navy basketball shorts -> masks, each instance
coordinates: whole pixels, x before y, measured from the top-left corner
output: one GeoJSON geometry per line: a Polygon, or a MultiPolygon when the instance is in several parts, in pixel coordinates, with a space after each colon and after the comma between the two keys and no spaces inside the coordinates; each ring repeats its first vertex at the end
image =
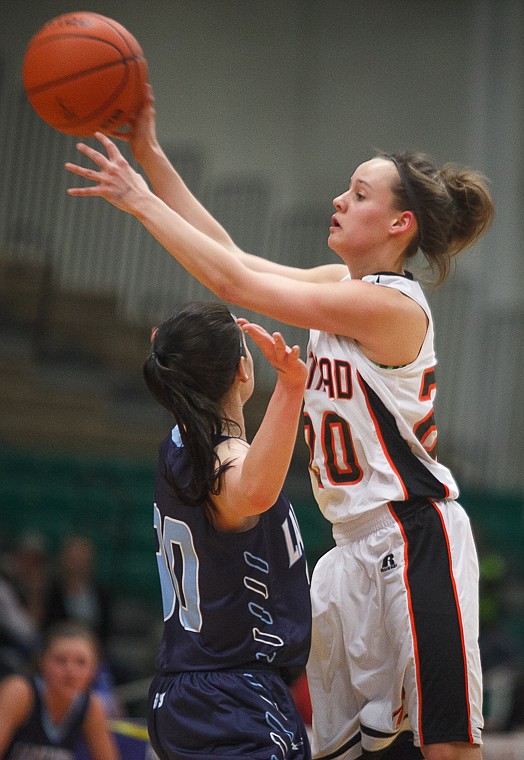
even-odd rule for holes
{"type": "Polygon", "coordinates": [[[148,727],[151,743],[160,760],[215,760],[219,758],[248,758],[252,760],[310,760],[311,754],[306,730],[288,688],[276,672],[254,670],[247,672],[212,671],[157,674],[152,682],[149,694],[148,727]]]}

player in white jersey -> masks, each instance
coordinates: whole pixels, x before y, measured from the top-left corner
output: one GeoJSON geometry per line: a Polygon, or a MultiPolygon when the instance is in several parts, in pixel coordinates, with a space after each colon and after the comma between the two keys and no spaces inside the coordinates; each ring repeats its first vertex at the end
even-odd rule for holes
{"type": "Polygon", "coordinates": [[[344,263],[323,265],[307,270],[260,259],[239,249],[225,230],[192,195],[159,146],[156,136],[153,94],[150,90],[142,111],[125,137],[151,185],[126,162],[113,140],[97,133],[105,153],[80,143],[79,150],[94,162],[95,170],[68,163],[65,168],[95,184],[67,191],[74,196],[100,196],[137,218],[188,271],[223,300],[310,330],[309,385],[306,395],[306,437],[310,447],[315,493],[326,517],[333,522],[336,547],[317,563],[312,580],[313,644],[308,670],[313,707],[313,752],[318,759],[395,758],[424,757],[428,760],[478,760],[481,756],[481,677],[478,650],[477,561],[468,518],[455,500],[458,491],[449,471],[435,460],[433,332],[430,311],[418,285],[409,279],[407,264],[419,249],[443,281],[453,257],[474,243],[490,225],[494,208],[484,178],[479,173],[450,165],[438,166],[420,153],[380,154],[356,167],[347,190],[337,197],[327,243],[344,263]],[[416,746],[399,743],[412,733],[416,746]]]}
{"type": "Polygon", "coordinates": [[[435,370],[432,317],[420,286],[407,276],[383,273],[362,278],[367,282],[399,290],[419,304],[427,315],[428,327],[418,356],[404,367],[381,366],[370,360],[353,339],[312,329],[309,344],[309,373],[305,394],[306,437],[311,452],[310,469],[314,493],[324,516],[333,523],[333,533],[337,546],[320,560],[315,569],[313,586],[314,636],[308,675],[314,707],[315,743],[323,758],[361,758],[361,747],[376,751],[395,742],[395,752],[383,757],[422,757],[403,743],[407,732],[413,732],[417,744],[441,744],[450,739],[480,744],[482,728],[480,666],[477,644],[477,572],[468,572],[468,563],[476,567],[476,556],[467,518],[455,500],[459,492],[450,471],[436,460],[437,433],[434,416],[435,370]]]}
{"type": "Polygon", "coordinates": [[[315,497],[325,517],[343,532],[345,523],[354,531],[361,521],[372,517],[376,509],[392,501],[403,501],[411,497],[457,498],[458,490],[449,470],[435,460],[437,434],[433,406],[436,388],[435,377],[436,358],[433,345],[433,321],[427,301],[419,284],[408,275],[382,273],[363,277],[363,281],[398,290],[420,305],[427,317],[427,331],[418,355],[413,362],[401,367],[382,366],[368,358],[357,342],[341,335],[311,330],[308,351],[309,372],[305,395],[306,418],[305,431],[311,454],[310,469],[315,497]],[[394,424],[391,432],[383,418],[387,413],[394,424]],[[326,396],[329,400],[329,414],[326,413],[326,396]]]}

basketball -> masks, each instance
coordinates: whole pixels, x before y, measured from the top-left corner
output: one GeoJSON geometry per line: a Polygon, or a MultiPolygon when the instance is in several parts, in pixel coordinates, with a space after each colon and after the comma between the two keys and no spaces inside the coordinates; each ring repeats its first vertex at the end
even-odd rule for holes
{"type": "Polygon", "coordinates": [[[22,74],[24,88],[35,112],[50,126],[64,133],[84,137],[93,135],[95,131],[105,132],[115,130],[126,124],[138,111],[143,101],[147,79],[147,63],[142,50],[136,39],[118,22],[94,12],[74,12],[55,17],[45,24],[30,40],[25,51],[22,74]]]}

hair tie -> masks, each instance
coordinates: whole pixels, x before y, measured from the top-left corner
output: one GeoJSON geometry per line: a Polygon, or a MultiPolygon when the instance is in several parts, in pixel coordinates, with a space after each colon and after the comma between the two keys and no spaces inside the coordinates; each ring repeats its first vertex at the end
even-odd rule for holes
{"type": "MultiPolygon", "coordinates": [[[[154,361],[159,369],[165,372],[172,372],[176,371],[174,367],[167,366],[164,362],[166,357],[161,356],[153,349],[150,354],[150,358],[154,361]]],[[[173,359],[173,356],[170,357],[173,359]]]]}
{"type": "Polygon", "coordinates": [[[241,327],[238,323],[238,320],[236,316],[230,312],[232,319],[240,330],[240,357],[245,357],[246,355],[244,339],[244,335],[243,331],[241,327]]]}
{"type": "Polygon", "coordinates": [[[156,364],[161,370],[164,370],[169,369],[163,365],[158,354],[155,350],[151,350],[150,357],[156,364]]]}

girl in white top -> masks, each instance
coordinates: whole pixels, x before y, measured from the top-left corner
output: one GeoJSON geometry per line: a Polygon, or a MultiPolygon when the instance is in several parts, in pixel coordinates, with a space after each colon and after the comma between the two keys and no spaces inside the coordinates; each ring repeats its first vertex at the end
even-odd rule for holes
{"type": "Polygon", "coordinates": [[[312,580],[313,644],[308,673],[313,706],[313,751],[316,758],[351,760],[361,757],[424,757],[430,760],[478,760],[481,756],[481,676],[477,642],[476,557],[468,519],[455,499],[459,493],[450,472],[436,461],[436,434],[432,406],[435,389],[432,316],[421,290],[406,271],[406,264],[419,248],[444,280],[452,257],[475,242],[490,225],[494,208],[482,175],[449,165],[437,167],[423,154],[378,155],[356,167],[347,190],[337,197],[327,243],[344,263],[323,265],[308,270],[284,266],[243,252],[186,187],[160,147],[156,137],[153,93],[150,89],[143,110],[125,137],[152,186],[127,163],[112,140],[97,132],[104,154],[80,142],[78,149],[95,163],[93,170],[67,162],[66,169],[95,183],[67,191],[74,196],[99,196],[136,217],[190,273],[223,300],[297,326],[310,329],[309,376],[305,399],[305,431],[311,454],[310,471],[320,508],[333,524],[336,547],[317,563],[312,580]],[[398,744],[411,735],[416,747],[398,744]]]}

